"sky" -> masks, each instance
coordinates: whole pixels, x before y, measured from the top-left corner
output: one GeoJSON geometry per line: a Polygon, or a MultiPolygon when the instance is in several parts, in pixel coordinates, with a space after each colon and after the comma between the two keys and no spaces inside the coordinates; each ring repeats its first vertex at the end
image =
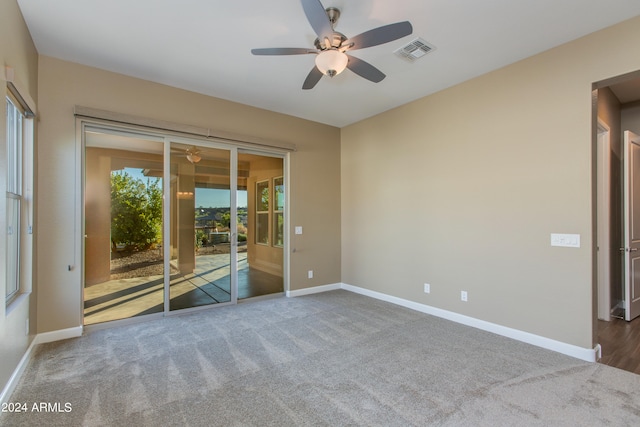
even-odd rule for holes
{"type": "MultiPolygon", "coordinates": [[[[208,208],[219,207],[230,207],[230,190],[223,190],[200,188],[196,188],[195,195],[195,206],[208,208]]],[[[142,179],[145,183],[147,179],[143,174],[141,169],[125,168],[124,171],[135,178],[142,179]]],[[[237,207],[247,207],[247,191],[238,191],[237,199],[237,207]]]]}

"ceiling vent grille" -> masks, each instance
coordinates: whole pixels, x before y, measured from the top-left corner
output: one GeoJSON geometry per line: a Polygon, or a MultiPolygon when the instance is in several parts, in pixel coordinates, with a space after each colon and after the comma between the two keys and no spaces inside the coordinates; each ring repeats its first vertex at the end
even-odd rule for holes
{"type": "Polygon", "coordinates": [[[428,43],[423,39],[417,38],[410,42],[406,45],[394,51],[394,54],[410,62],[414,62],[428,53],[435,49],[435,46],[428,43]]]}

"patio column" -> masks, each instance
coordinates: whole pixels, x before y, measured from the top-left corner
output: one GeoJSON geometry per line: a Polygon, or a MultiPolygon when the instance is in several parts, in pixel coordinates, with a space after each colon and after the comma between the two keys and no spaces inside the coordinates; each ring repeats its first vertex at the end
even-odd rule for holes
{"type": "Polygon", "coordinates": [[[86,173],[85,210],[87,214],[85,220],[85,231],[86,235],[85,242],[85,285],[89,286],[105,282],[110,280],[111,243],[110,239],[111,227],[111,186],[110,182],[111,170],[111,157],[107,155],[100,155],[100,149],[86,148],[86,173]]]}
{"type": "Polygon", "coordinates": [[[192,273],[195,267],[195,178],[194,180],[195,169],[194,165],[185,160],[180,162],[178,165],[179,170],[177,180],[177,225],[178,267],[181,274],[187,274],[192,273]]]}

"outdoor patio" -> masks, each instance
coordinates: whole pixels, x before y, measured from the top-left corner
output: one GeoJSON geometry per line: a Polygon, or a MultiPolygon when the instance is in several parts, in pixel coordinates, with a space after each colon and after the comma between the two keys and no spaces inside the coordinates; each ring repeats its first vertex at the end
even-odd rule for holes
{"type": "MultiPolygon", "coordinates": [[[[88,325],[154,313],[163,312],[163,275],[113,280],[84,288],[84,324],[88,325]]],[[[184,275],[172,274],[170,282],[170,310],[176,310],[231,301],[230,286],[230,254],[197,255],[196,267],[193,273],[184,275]]],[[[284,290],[282,277],[269,274],[250,267],[247,261],[247,252],[240,252],[238,256],[238,298],[241,299],[281,292],[284,290]]]]}

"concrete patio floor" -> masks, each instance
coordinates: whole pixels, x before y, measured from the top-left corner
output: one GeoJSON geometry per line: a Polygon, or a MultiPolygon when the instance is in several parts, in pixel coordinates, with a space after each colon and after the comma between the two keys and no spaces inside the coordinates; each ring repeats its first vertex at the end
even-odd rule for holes
{"type": "MultiPolygon", "coordinates": [[[[164,292],[162,275],[114,280],[84,288],[84,324],[89,325],[164,311],[163,298],[164,292]]],[[[170,311],[231,301],[230,284],[230,254],[215,254],[213,255],[197,255],[196,260],[196,267],[193,273],[184,275],[172,274],[170,280],[170,311]]],[[[250,268],[248,263],[246,251],[238,254],[238,299],[280,292],[284,292],[283,278],[250,268]]]]}

